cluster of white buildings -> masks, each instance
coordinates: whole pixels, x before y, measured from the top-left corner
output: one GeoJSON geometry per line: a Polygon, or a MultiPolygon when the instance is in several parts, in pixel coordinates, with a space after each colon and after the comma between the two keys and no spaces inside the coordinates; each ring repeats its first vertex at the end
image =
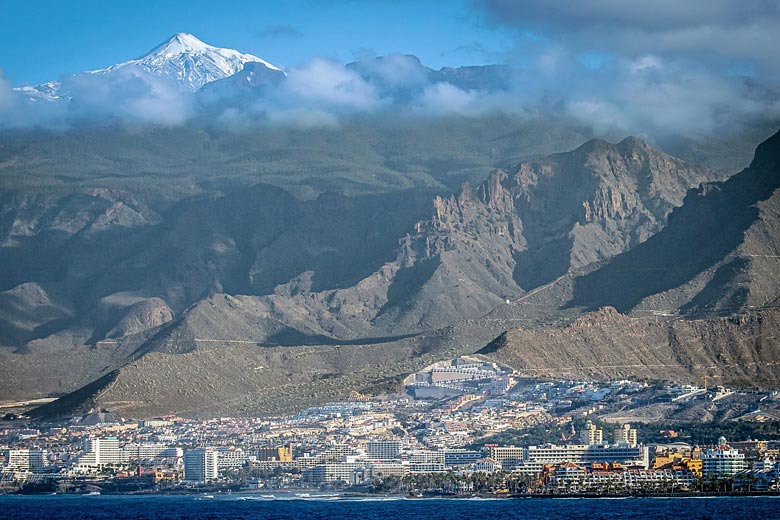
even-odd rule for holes
{"type": "Polygon", "coordinates": [[[98,471],[106,466],[117,466],[135,461],[174,458],[179,458],[183,456],[184,452],[182,448],[159,443],[130,443],[120,446],[120,441],[116,436],[98,437],[87,436],[83,439],[83,453],[76,457],[72,465],[71,474],[90,474],[98,471]]]}
{"type": "Polygon", "coordinates": [[[592,465],[617,463],[625,467],[648,469],[650,462],[648,446],[637,445],[636,430],[627,425],[617,428],[615,434],[616,444],[604,444],[602,431],[589,422],[581,434],[582,444],[550,444],[524,447],[491,445],[480,451],[464,449],[448,448],[433,450],[405,446],[397,439],[378,439],[367,441],[364,451],[343,446],[340,451],[334,448],[308,460],[304,458],[297,461],[304,464],[303,474],[305,479],[315,483],[342,481],[354,484],[379,474],[401,476],[409,474],[434,473],[449,471],[490,473],[501,470],[527,475],[540,475],[547,465],[567,462],[589,470],[592,465]]]}

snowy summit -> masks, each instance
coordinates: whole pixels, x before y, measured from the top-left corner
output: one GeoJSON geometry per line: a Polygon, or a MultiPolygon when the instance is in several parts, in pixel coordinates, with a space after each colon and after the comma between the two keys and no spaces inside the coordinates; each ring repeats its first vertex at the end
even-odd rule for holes
{"type": "MultiPolygon", "coordinates": [[[[253,63],[255,68],[259,67],[283,74],[281,69],[254,55],[235,50],[210,46],[189,33],[177,33],[142,57],[105,68],[86,72],[81,74],[106,76],[116,73],[128,73],[131,78],[134,71],[144,74],[148,74],[172,81],[181,91],[194,92],[206,84],[235,75],[244,69],[245,64],[253,63]]],[[[62,92],[62,84],[58,82],[49,82],[41,85],[21,87],[15,90],[23,92],[33,99],[54,101],[69,98],[68,92],[62,92]]]]}
{"type": "Polygon", "coordinates": [[[242,53],[236,50],[216,47],[206,44],[189,33],[178,33],[140,58],[112,66],[108,68],[89,72],[91,74],[106,74],[125,67],[138,67],[149,73],[174,80],[182,90],[193,92],[210,82],[231,76],[241,71],[246,63],[256,62],[272,70],[280,71],[279,68],[254,55],[242,53]]]}

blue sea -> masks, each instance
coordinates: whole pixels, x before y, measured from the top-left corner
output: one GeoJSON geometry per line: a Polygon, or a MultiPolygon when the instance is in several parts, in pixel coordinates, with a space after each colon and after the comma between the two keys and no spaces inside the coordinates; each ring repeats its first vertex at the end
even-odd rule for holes
{"type": "Polygon", "coordinates": [[[90,520],[105,519],[162,520],[227,519],[287,520],[351,519],[360,520],[423,520],[454,519],[484,520],[497,519],[591,520],[646,519],[661,520],[780,519],[780,497],[648,498],[633,498],[479,499],[352,498],[327,495],[291,495],[267,496],[234,494],[230,495],[142,496],[72,495],[37,496],[0,496],[0,519],[67,519],[90,520]]]}

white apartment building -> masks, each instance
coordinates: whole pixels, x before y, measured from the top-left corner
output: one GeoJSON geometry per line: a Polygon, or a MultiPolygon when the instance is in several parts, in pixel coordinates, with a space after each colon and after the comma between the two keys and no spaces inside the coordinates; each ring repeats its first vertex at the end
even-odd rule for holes
{"type": "Polygon", "coordinates": [[[205,482],[218,479],[218,451],[207,448],[195,448],[187,451],[184,455],[184,476],[185,480],[205,482]]]}
{"type": "Polygon", "coordinates": [[[396,440],[374,440],[368,442],[366,448],[367,458],[373,460],[390,460],[399,459],[400,455],[400,441],[396,440]]]}
{"type": "Polygon", "coordinates": [[[121,451],[117,437],[111,436],[102,438],[88,437],[84,439],[83,444],[84,455],[79,460],[79,464],[85,466],[95,466],[99,467],[107,465],[118,465],[122,463],[121,451]]]}
{"type": "Polygon", "coordinates": [[[37,472],[43,469],[47,464],[47,454],[46,450],[36,449],[9,449],[4,451],[4,467],[11,471],[37,472]]]}
{"type": "Polygon", "coordinates": [[[580,432],[580,440],[582,444],[592,445],[603,444],[603,430],[598,429],[589,419],[586,424],[585,429],[580,432]]]}
{"type": "Polygon", "coordinates": [[[624,443],[634,447],[637,443],[637,431],[635,428],[631,428],[631,424],[623,424],[622,426],[614,430],[614,438],[616,444],[624,443]]]}
{"type": "Polygon", "coordinates": [[[522,473],[531,474],[537,474],[541,472],[544,464],[557,464],[569,462],[589,468],[594,463],[611,463],[616,462],[628,467],[637,467],[647,469],[649,465],[649,449],[645,446],[629,446],[625,444],[611,445],[602,444],[598,445],[558,445],[549,444],[537,446],[530,446],[525,449],[523,462],[514,470],[522,473]]]}
{"type": "Polygon", "coordinates": [[[518,466],[524,459],[525,455],[525,448],[513,446],[488,446],[489,458],[490,458],[497,462],[504,470],[511,470],[518,466]]]}
{"type": "Polygon", "coordinates": [[[702,461],[702,474],[705,478],[709,477],[714,478],[720,478],[732,476],[745,469],[745,456],[736,449],[732,449],[726,445],[722,445],[715,449],[708,449],[703,452],[701,457],[702,461]]]}
{"type": "Polygon", "coordinates": [[[230,449],[224,448],[217,449],[218,455],[218,469],[221,471],[227,469],[237,469],[242,467],[252,459],[256,460],[257,456],[250,456],[249,453],[239,448],[234,448],[230,449]]]}
{"type": "Polygon", "coordinates": [[[183,457],[183,449],[166,445],[161,443],[142,443],[140,444],[127,444],[120,448],[120,458],[123,463],[140,460],[183,457]]]}

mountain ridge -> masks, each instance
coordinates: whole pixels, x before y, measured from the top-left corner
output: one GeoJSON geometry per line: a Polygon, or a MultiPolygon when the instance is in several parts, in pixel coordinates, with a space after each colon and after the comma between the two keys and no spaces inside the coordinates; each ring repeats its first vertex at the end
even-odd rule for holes
{"type": "MultiPolygon", "coordinates": [[[[91,276],[88,269],[96,263],[89,242],[72,245],[52,257],[78,263],[61,267],[80,276],[69,281],[94,279],[87,292],[93,305],[83,299],[78,318],[64,328],[37,339],[7,359],[20,364],[26,358],[36,369],[55,348],[67,350],[66,342],[86,345],[71,350],[74,363],[89,356],[89,348],[97,348],[103,356],[101,376],[147,356],[198,356],[201,349],[220,346],[295,349],[304,344],[325,348],[322,360],[332,369],[326,353],[337,346],[410,349],[429,356],[442,347],[440,337],[466,342],[457,349],[475,350],[511,326],[549,322],[545,317],[510,316],[475,325],[483,315],[516,300],[528,300],[534,286],[521,287],[514,276],[518,255],[529,249],[525,233],[529,223],[518,210],[552,197],[539,178],[576,175],[598,180],[561,207],[566,233],[586,214],[582,204],[609,204],[611,199],[599,202],[600,180],[652,172],[655,164],[672,165],[688,173],[672,178],[668,193],[681,197],[684,190],[712,174],[680,162],[629,139],[623,145],[592,141],[569,152],[496,170],[474,188],[468,183],[449,196],[413,191],[372,196],[363,201],[335,194],[322,194],[312,201],[297,200],[281,188],[261,185],[180,202],[159,215],[143,208],[141,202],[110,192],[96,192],[95,209],[100,213],[114,206],[133,209],[141,218],[119,220],[144,229],[141,242],[124,239],[126,249],[100,255],[101,275],[91,276]],[[335,269],[348,259],[353,266],[348,273],[335,269]],[[377,233],[393,231],[377,243],[377,233]],[[575,169],[559,168],[559,164],[577,164],[575,169]],[[365,255],[360,248],[383,253],[365,255]]],[[[663,190],[655,190],[647,199],[626,191],[626,198],[645,208],[643,200],[658,200],[659,207],[671,208],[675,200],[663,190]]],[[[78,236],[88,241],[92,227],[103,217],[63,218],[71,226],[83,220],[78,236]]],[[[598,211],[598,225],[621,221],[622,212],[598,211]]],[[[31,217],[14,212],[14,225],[23,230],[31,217]]],[[[44,222],[62,222],[55,211],[44,222]]],[[[123,227],[121,233],[135,236],[134,227],[123,227]]]]}
{"type": "Polygon", "coordinates": [[[716,311],[721,307],[735,309],[776,303],[780,288],[780,282],[774,273],[780,268],[778,235],[780,202],[780,133],[776,133],[757,148],[754,160],[748,168],[724,181],[704,184],[687,192],[683,205],[671,212],[666,228],[636,248],[617,256],[606,266],[582,277],[576,282],[572,304],[593,308],[611,305],[625,312],[644,305],[658,305],[664,298],[681,300],[677,305],[687,312],[716,311]],[[755,277],[750,276],[750,270],[758,270],[755,277]],[[655,272],[650,276],[643,274],[651,269],[655,272]]]}

